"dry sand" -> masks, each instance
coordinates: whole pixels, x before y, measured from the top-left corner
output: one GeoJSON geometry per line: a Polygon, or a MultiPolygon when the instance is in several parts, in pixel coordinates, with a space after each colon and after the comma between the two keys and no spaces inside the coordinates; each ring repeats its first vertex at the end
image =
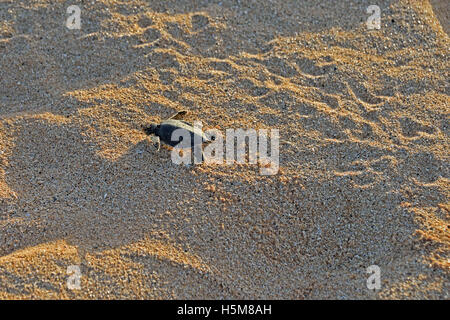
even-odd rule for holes
{"type": "Polygon", "coordinates": [[[81,6],[81,30],[66,29],[66,10],[74,1],[1,1],[0,13],[0,298],[82,298],[130,298],[163,299],[177,298],[370,299],[449,298],[449,69],[448,1],[376,1],[381,8],[381,30],[366,30],[367,8],[374,1],[166,1],[75,1],[81,6]],[[172,165],[169,148],[155,154],[139,126],[165,118],[180,108],[190,110],[187,120],[201,120],[207,128],[280,128],[280,173],[274,176],[261,176],[256,165],[203,165],[191,167],[172,165]],[[382,289],[374,293],[366,288],[366,267],[376,264],[381,268],[382,289]],[[80,291],[67,289],[67,266],[79,264],[82,274],[80,291]]]}

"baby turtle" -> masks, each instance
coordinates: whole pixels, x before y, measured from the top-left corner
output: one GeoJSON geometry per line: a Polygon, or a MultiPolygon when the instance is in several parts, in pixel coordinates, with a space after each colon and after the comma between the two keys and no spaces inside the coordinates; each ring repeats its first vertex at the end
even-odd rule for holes
{"type": "MultiPolygon", "coordinates": [[[[173,147],[186,148],[194,148],[194,145],[213,141],[215,137],[209,137],[200,129],[202,128],[195,127],[190,123],[183,120],[177,120],[176,118],[183,116],[188,112],[184,110],[178,112],[167,119],[162,121],[160,124],[152,124],[143,127],[144,132],[148,135],[153,135],[154,139],[151,140],[156,141],[158,146],[157,148],[158,152],[160,148],[160,141],[164,142],[164,143],[173,147]],[[182,144],[183,136],[180,136],[178,140],[172,140],[172,136],[173,132],[178,129],[186,130],[186,135],[189,134],[191,142],[190,146],[182,144]]],[[[203,151],[201,155],[201,159],[203,162],[203,151]]]]}

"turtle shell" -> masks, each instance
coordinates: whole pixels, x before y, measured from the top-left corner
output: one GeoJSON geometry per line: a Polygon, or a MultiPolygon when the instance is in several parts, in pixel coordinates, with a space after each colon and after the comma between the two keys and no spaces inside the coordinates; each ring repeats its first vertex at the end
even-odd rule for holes
{"type": "Polygon", "coordinates": [[[170,119],[164,121],[160,124],[158,129],[156,135],[160,137],[160,140],[169,145],[174,147],[175,146],[182,148],[187,148],[192,147],[196,144],[210,141],[209,140],[208,137],[204,134],[202,130],[193,126],[187,122],[180,120],[170,119]],[[174,141],[172,141],[172,136],[175,130],[179,129],[186,131],[184,132],[176,133],[177,139],[174,141]],[[182,142],[184,136],[190,134],[190,145],[182,142]]]}

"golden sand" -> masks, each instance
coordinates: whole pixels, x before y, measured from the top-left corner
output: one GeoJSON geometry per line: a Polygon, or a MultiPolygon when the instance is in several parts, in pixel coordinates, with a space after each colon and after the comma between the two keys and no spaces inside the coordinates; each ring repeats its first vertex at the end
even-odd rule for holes
{"type": "Polygon", "coordinates": [[[84,2],[81,8],[81,30],[69,30],[65,25],[66,1],[7,1],[0,4],[0,299],[74,299],[115,298],[159,299],[224,298],[308,299],[323,298],[352,299],[449,299],[449,207],[449,68],[448,3],[444,1],[379,1],[382,21],[380,30],[367,30],[366,1],[240,1],[121,1],[107,0],[84,2]],[[201,120],[206,128],[280,129],[280,172],[273,176],[260,176],[257,164],[179,166],[172,164],[168,147],[156,153],[140,126],[164,119],[180,109],[188,110],[187,121],[201,120]],[[366,286],[366,267],[377,264],[381,269],[382,289],[373,293],[366,286]],[[80,291],[67,288],[67,267],[76,264],[82,273],[80,291]]]}

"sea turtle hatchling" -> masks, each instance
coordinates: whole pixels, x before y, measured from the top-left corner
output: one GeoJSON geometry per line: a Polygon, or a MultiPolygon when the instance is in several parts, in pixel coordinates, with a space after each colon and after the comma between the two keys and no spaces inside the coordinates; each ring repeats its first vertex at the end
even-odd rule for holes
{"type": "MultiPolygon", "coordinates": [[[[148,135],[153,135],[151,139],[157,143],[157,149],[159,152],[160,146],[160,141],[164,142],[164,143],[173,147],[186,148],[194,148],[194,145],[213,141],[215,137],[211,136],[207,136],[201,129],[202,128],[195,127],[190,123],[183,120],[175,119],[186,114],[188,112],[184,110],[178,112],[169,118],[163,121],[159,124],[154,123],[143,127],[144,132],[148,135]],[[191,142],[190,146],[183,145],[182,141],[183,139],[183,135],[180,136],[178,140],[172,140],[172,136],[173,132],[178,129],[186,130],[190,137],[191,142]]],[[[203,162],[203,151],[201,155],[201,159],[203,162]]]]}

